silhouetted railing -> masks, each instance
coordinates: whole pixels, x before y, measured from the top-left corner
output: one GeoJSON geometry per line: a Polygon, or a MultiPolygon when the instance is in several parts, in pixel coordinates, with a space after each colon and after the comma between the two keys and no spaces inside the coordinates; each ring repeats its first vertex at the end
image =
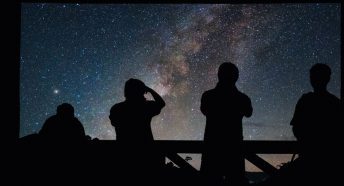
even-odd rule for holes
{"type": "MultiPolygon", "coordinates": [[[[120,143],[115,140],[94,140],[86,142],[86,153],[103,154],[102,157],[108,156],[109,159],[116,156],[117,154],[126,153],[133,153],[140,157],[140,153],[145,153],[151,149],[155,149],[155,151],[161,152],[169,159],[181,168],[188,171],[194,172],[198,170],[188,163],[188,162],[178,155],[178,153],[201,154],[205,151],[205,145],[203,141],[170,140],[160,140],[154,141],[151,145],[153,146],[142,145],[142,144],[135,146],[135,144],[120,143]]],[[[244,150],[246,159],[266,173],[271,175],[277,171],[276,167],[275,167],[257,155],[258,154],[296,154],[299,152],[296,141],[244,141],[244,150]]],[[[29,141],[23,143],[22,147],[28,147],[28,149],[22,148],[21,153],[29,153],[43,148],[51,147],[55,150],[57,146],[46,145],[31,149],[36,146],[29,141]]],[[[228,149],[235,148],[229,146],[228,149]]],[[[64,148],[63,145],[58,147],[64,148]]]]}
{"type": "MultiPolygon", "coordinates": [[[[277,169],[266,161],[258,156],[257,154],[294,154],[298,153],[298,150],[296,141],[244,141],[245,158],[260,169],[268,174],[273,174],[277,169]]],[[[204,141],[167,140],[156,140],[153,145],[155,149],[158,149],[162,152],[173,162],[181,168],[192,171],[198,171],[181,157],[177,153],[201,154],[204,150],[204,141]]],[[[109,146],[108,148],[115,148],[120,145],[117,141],[109,140],[102,140],[100,141],[92,141],[93,144],[101,143],[102,145],[109,146]]]]}

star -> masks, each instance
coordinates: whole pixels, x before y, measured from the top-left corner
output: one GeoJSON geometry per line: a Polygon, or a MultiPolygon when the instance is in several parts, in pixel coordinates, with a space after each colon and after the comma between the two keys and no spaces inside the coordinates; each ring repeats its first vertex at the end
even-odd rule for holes
{"type": "Polygon", "coordinates": [[[59,94],[60,91],[58,89],[54,89],[53,92],[55,94],[59,94]]]}

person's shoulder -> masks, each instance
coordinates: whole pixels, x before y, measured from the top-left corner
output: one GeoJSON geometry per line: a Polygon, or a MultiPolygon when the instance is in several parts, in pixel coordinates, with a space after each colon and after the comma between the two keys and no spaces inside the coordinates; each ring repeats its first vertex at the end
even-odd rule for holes
{"type": "Polygon", "coordinates": [[[77,117],[73,117],[72,122],[77,126],[80,128],[84,128],[83,124],[81,122],[77,117]]]}
{"type": "Polygon", "coordinates": [[[328,92],[327,96],[330,97],[328,98],[335,102],[340,102],[340,99],[336,96],[335,95],[328,92]]]}
{"type": "Polygon", "coordinates": [[[125,102],[121,102],[114,104],[111,108],[111,110],[115,110],[123,106],[124,104],[125,106],[125,102]]]}
{"type": "Polygon", "coordinates": [[[299,100],[305,100],[314,98],[315,94],[314,92],[310,92],[302,94],[299,100]]]}
{"type": "Polygon", "coordinates": [[[313,92],[309,92],[302,94],[301,98],[302,97],[307,97],[305,98],[313,96],[316,94],[313,92]]]}
{"type": "Polygon", "coordinates": [[[238,91],[238,94],[241,99],[250,100],[249,96],[244,93],[240,91],[238,91]]]}
{"type": "Polygon", "coordinates": [[[298,100],[298,104],[308,104],[314,102],[314,101],[316,98],[316,96],[314,92],[308,92],[303,94],[302,94],[300,98],[298,100]]]}
{"type": "Polygon", "coordinates": [[[57,115],[53,115],[51,116],[46,119],[46,122],[50,122],[55,120],[59,118],[58,117],[57,115]]]}
{"type": "Polygon", "coordinates": [[[80,123],[81,124],[80,120],[76,117],[72,117],[74,118],[72,120],[76,123],[80,123]]]}
{"type": "Polygon", "coordinates": [[[208,96],[216,94],[216,90],[214,89],[209,89],[211,90],[207,90],[201,95],[204,96],[208,96]]]}

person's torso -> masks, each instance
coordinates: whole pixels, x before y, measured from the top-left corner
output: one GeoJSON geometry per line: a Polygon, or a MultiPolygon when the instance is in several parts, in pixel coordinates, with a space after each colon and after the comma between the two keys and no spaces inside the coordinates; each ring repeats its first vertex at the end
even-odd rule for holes
{"type": "Polygon", "coordinates": [[[246,105],[244,103],[246,102],[246,98],[243,94],[238,91],[222,91],[215,89],[208,91],[208,96],[206,102],[209,112],[206,119],[206,123],[205,140],[213,140],[211,141],[220,140],[227,140],[226,144],[227,143],[233,140],[242,140],[243,136],[242,127],[242,119],[244,115],[246,105]]]}
{"type": "Polygon", "coordinates": [[[303,98],[302,113],[301,127],[305,127],[304,131],[307,131],[305,135],[309,137],[309,138],[313,140],[319,139],[329,138],[334,131],[338,129],[340,113],[340,107],[339,99],[329,93],[318,94],[313,92],[304,95],[303,98]]]}
{"type": "Polygon", "coordinates": [[[68,141],[83,140],[84,138],[84,133],[83,128],[81,124],[77,118],[73,117],[69,118],[65,118],[57,116],[52,116],[54,117],[49,118],[47,122],[47,128],[45,134],[43,134],[47,139],[68,141]]]}
{"type": "Polygon", "coordinates": [[[150,124],[152,117],[151,113],[149,109],[148,102],[134,103],[127,102],[123,102],[118,104],[115,112],[116,122],[117,120],[116,127],[116,138],[119,140],[133,141],[142,140],[153,140],[153,137],[151,129],[150,124]]]}

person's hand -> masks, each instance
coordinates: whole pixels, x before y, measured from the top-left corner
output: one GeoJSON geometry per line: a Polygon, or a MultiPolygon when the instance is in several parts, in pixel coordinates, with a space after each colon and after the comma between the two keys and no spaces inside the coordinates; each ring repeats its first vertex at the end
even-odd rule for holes
{"type": "Polygon", "coordinates": [[[153,90],[147,86],[145,86],[145,93],[149,93],[153,90]]]}

